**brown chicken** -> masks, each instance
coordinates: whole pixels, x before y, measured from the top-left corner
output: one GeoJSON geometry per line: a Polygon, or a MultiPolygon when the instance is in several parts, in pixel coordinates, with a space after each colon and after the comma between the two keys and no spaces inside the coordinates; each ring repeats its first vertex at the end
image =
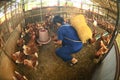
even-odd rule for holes
{"type": "Polygon", "coordinates": [[[29,46],[25,45],[23,47],[23,52],[25,55],[29,55],[31,52],[30,53],[31,49],[29,46]]]}
{"type": "Polygon", "coordinates": [[[109,23],[108,28],[107,28],[109,32],[113,32],[115,28],[113,25],[109,23]]]}
{"type": "Polygon", "coordinates": [[[96,53],[95,56],[97,56],[97,57],[105,53],[103,51],[102,49],[104,48],[100,48],[96,53]]]}
{"type": "Polygon", "coordinates": [[[98,33],[96,29],[94,29],[92,33],[92,37],[95,37],[97,33],[98,33]]]}
{"type": "Polygon", "coordinates": [[[24,65],[26,65],[30,67],[31,68],[36,68],[38,64],[38,54],[36,52],[35,54],[30,56],[32,58],[28,59],[25,59],[24,61],[24,65]]]}
{"type": "Polygon", "coordinates": [[[36,43],[32,41],[28,41],[30,42],[28,44],[23,46],[23,51],[25,55],[28,55],[35,54],[38,50],[36,43]]]}
{"type": "Polygon", "coordinates": [[[96,38],[96,34],[98,33],[95,28],[92,33],[92,39],[90,39],[90,43],[93,43],[97,41],[96,38]]]}
{"type": "Polygon", "coordinates": [[[34,31],[30,34],[31,40],[29,41],[34,42],[36,37],[36,36],[34,31]]]}
{"type": "Polygon", "coordinates": [[[94,55],[99,56],[104,54],[109,50],[102,47],[97,51],[98,52],[94,55]]]}
{"type": "Polygon", "coordinates": [[[108,45],[112,37],[112,34],[110,34],[106,36],[101,35],[101,39],[105,42],[106,45],[108,45]]]}
{"type": "Polygon", "coordinates": [[[16,71],[13,73],[15,73],[13,77],[13,80],[29,80],[27,78],[16,71]]]}
{"type": "Polygon", "coordinates": [[[96,38],[93,38],[88,41],[92,44],[97,41],[96,38]]]}
{"type": "Polygon", "coordinates": [[[100,49],[96,52],[95,56],[96,55],[97,57],[103,54],[107,53],[108,49],[104,44],[102,40],[100,42],[100,49]]]}
{"type": "Polygon", "coordinates": [[[25,42],[23,38],[19,38],[21,39],[17,40],[17,45],[18,47],[22,47],[23,46],[25,42]]]}
{"type": "Polygon", "coordinates": [[[107,48],[101,39],[100,43],[100,47],[102,47],[106,49],[107,49],[107,48]]]}
{"type": "Polygon", "coordinates": [[[24,53],[23,53],[19,51],[17,52],[16,52],[12,54],[11,55],[12,59],[17,63],[23,63],[23,62],[25,58],[25,57],[24,53]]]}

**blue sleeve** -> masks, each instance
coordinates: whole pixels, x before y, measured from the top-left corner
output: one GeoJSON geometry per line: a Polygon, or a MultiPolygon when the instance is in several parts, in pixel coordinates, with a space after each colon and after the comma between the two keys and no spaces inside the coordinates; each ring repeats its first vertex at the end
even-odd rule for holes
{"type": "Polygon", "coordinates": [[[59,40],[63,40],[64,36],[63,30],[61,28],[57,31],[58,39],[59,40]]]}

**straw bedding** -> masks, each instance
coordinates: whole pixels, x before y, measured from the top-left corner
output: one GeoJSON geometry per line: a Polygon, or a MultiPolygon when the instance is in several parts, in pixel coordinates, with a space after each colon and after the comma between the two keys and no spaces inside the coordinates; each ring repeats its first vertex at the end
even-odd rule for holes
{"type": "Polygon", "coordinates": [[[78,15],[77,15],[71,18],[70,21],[71,25],[74,27],[77,32],[79,37],[83,43],[86,43],[88,39],[91,39],[92,37],[92,32],[88,25],[87,25],[84,15],[80,15],[82,14],[78,15]]]}

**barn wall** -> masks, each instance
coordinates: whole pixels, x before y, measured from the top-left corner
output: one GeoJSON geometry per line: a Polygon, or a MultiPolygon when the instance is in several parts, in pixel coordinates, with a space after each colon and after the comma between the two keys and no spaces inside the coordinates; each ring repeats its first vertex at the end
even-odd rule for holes
{"type": "Polygon", "coordinates": [[[19,38],[19,35],[21,31],[21,28],[20,23],[16,28],[10,35],[7,41],[6,42],[5,47],[4,45],[4,50],[1,50],[1,52],[0,56],[1,54],[0,59],[0,73],[1,71],[0,76],[0,80],[12,80],[12,77],[14,73],[13,73],[15,68],[15,64],[12,62],[11,58],[11,54],[14,53],[17,39],[19,38]],[[4,51],[5,49],[5,53],[4,51]]]}

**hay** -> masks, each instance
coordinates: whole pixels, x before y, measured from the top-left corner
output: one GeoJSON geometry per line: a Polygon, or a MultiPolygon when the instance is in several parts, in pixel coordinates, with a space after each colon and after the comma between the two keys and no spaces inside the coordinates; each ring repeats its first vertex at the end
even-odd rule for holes
{"type": "Polygon", "coordinates": [[[80,15],[82,14],[78,15],[77,15],[71,18],[70,21],[71,25],[74,27],[77,32],[79,37],[83,43],[86,43],[88,39],[91,39],[92,37],[92,32],[88,25],[87,26],[86,20],[84,16],[85,15],[80,15]]]}

